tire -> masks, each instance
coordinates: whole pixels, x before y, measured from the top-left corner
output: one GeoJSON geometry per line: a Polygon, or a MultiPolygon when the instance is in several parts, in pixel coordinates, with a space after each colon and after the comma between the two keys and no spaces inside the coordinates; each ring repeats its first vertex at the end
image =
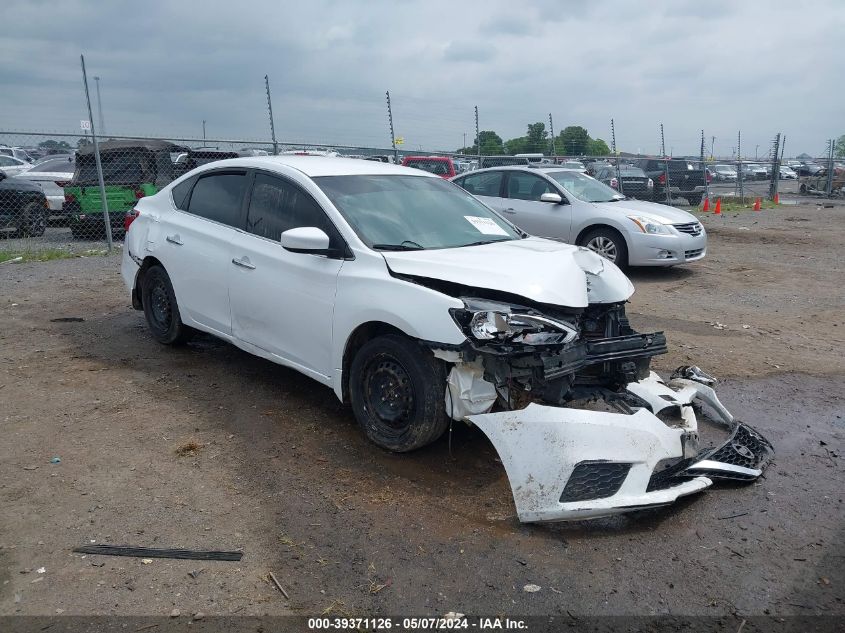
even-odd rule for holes
{"type": "Polygon", "coordinates": [[[24,208],[21,216],[21,220],[16,232],[16,237],[40,237],[44,235],[47,226],[48,214],[48,210],[36,202],[30,202],[24,208]]]}
{"type": "Polygon", "coordinates": [[[142,280],[141,294],[143,309],[149,329],[155,339],[159,342],[166,345],[177,345],[185,343],[192,338],[194,331],[182,323],[174,291],[168,275],[162,266],[155,265],[146,270],[142,280]]]}
{"type": "Polygon", "coordinates": [[[703,194],[696,194],[692,195],[685,196],[691,206],[696,206],[700,205],[703,198],[703,194]]]}
{"type": "Polygon", "coordinates": [[[597,227],[586,232],[579,241],[579,245],[583,246],[590,249],[616,264],[619,268],[625,268],[628,264],[628,251],[626,243],[624,239],[620,233],[614,229],[609,227],[597,227]]]}
{"type": "Polygon", "coordinates": [[[799,192],[803,194],[806,194],[807,192],[807,188],[806,184],[801,184],[799,187],[799,192]]]}
{"type": "Polygon", "coordinates": [[[445,410],[446,366],[418,343],[402,335],[389,334],[374,338],[363,345],[355,355],[350,368],[350,397],[353,413],[368,439],[376,445],[393,452],[408,452],[435,442],[450,425],[445,410]]]}

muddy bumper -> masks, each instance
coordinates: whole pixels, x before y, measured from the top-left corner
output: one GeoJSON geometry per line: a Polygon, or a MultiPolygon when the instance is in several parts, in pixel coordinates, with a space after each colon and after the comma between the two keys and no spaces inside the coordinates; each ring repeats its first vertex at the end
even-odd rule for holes
{"type": "Polygon", "coordinates": [[[524,409],[466,416],[487,435],[499,454],[510,482],[519,519],[524,522],[574,520],[598,517],[669,504],[684,496],[702,491],[718,479],[753,481],[759,476],[773,452],[771,445],[759,433],[734,419],[719,401],[712,388],[693,380],[678,378],[665,382],[652,372],[648,378],[628,385],[627,392],[643,405],[624,413],[538,405],[533,403],[524,409]],[[727,439],[701,450],[696,410],[704,406],[713,414],[707,419],[722,426],[727,439]]]}

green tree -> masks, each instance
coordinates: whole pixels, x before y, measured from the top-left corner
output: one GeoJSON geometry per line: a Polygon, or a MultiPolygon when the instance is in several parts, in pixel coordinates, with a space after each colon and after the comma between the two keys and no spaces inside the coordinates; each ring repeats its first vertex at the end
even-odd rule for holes
{"type": "MultiPolygon", "coordinates": [[[[504,153],[504,144],[502,139],[495,131],[489,130],[481,130],[479,134],[481,145],[481,154],[485,156],[500,155],[504,153]]],[[[457,153],[472,155],[478,154],[478,138],[472,146],[459,149],[457,153]]]]}
{"type": "Polygon", "coordinates": [[[39,143],[38,147],[46,149],[65,149],[69,150],[72,147],[65,141],[56,141],[52,139],[48,139],[39,143]]]}
{"type": "Polygon", "coordinates": [[[556,150],[560,154],[575,156],[581,156],[587,154],[590,140],[591,140],[586,129],[580,126],[568,126],[559,134],[556,140],[556,150]]]}
{"type": "Polygon", "coordinates": [[[601,139],[594,139],[590,138],[589,141],[586,154],[590,156],[609,156],[611,151],[606,142],[601,139]]]}
{"type": "Polygon", "coordinates": [[[527,137],[519,137],[510,139],[504,143],[505,152],[510,155],[518,154],[527,152],[527,144],[528,140],[527,137]]]}
{"type": "Polygon", "coordinates": [[[524,153],[547,153],[549,146],[548,133],[543,122],[536,122],[527,126],[527,133],[524,153]]]}
{"type": "Polygon", "coordinates": [[[834,150],[835,156],[838,158],[845,158],[845,135],[841,135],[836,142],[834,150]]]}

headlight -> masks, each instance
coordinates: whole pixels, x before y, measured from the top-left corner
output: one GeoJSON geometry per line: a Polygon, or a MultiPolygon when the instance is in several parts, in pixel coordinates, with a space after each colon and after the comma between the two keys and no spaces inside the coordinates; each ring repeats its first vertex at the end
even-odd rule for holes
{"type": "Polygon", "coordinates": [[[667,226],[652,218],[640,216],[628,216],[630,220],[634,222],[643,233],[661,235],[667,235],[671,234],[667,226]]]}
{"type": "Polygon", "coordinates": [[[527,309],[494,302],[471,300],[465,300],[465,308],[449,310],[455,321],[468,336],[479,341],[519,343],[529,345],[542,345],[561,344],[570,342],[578,336],[578,330],[576,326],[558,320],[527,312],[527,309]]]}

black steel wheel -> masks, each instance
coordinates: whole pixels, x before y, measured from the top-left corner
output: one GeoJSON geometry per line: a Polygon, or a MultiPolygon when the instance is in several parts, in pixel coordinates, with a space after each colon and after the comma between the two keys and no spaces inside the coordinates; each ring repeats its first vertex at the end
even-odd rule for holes
{"type": "Polygon", "coordinates": [[[161,343],[169,345],[174,345],[186,342],[193,335],[193,330],[182,323],[178,306],[171,282],[164,268],[155,264],[146,270],[141,281],[141,292],[143,309],[150,331],[155,339],[161,343]]]}
{"type": "Polygon", "coordinates": [[[447,428],[449,421],[445,411],[446,370],[444,364],[436,359],[430,351],[411,339],[400,335],[391,334],[374,338],[363,345],[354,357],[350,369],[350,397],[353,411],[364,432],[373,443],[393,452],[407,452],[424,446],[438,439],[447,428]]]}

